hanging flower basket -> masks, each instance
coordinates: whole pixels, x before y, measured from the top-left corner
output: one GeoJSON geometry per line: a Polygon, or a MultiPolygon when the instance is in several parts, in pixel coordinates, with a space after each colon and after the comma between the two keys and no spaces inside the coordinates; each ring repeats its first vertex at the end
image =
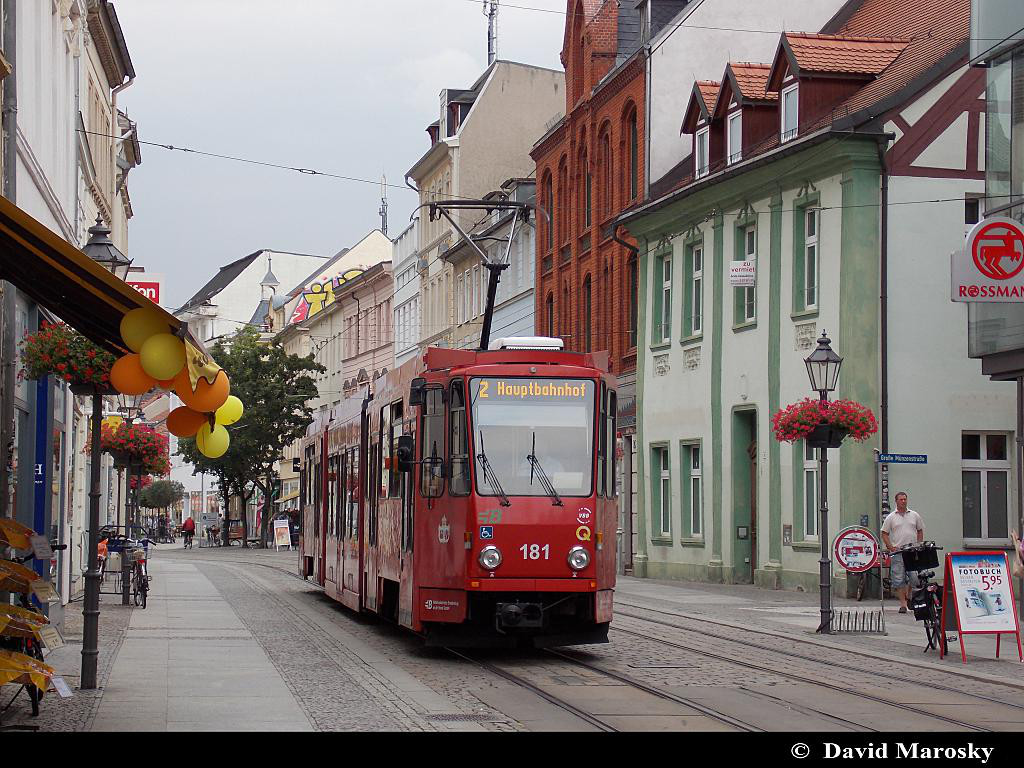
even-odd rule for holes
{"type": "Polygon", "coordinates": [[[38,379],[51,375],[61,378],[75,388],[76,393],[93,394],[99,387],[102,394],[112,390],[109,383],[110,371],[115,361],[113,356],[67,325],[44,322],[39,330],[25,335],[21,343],[21,354],[23,370],[19,375],[32,379],[38,379]],[[86,389],[82,393],[80,387],[86,389]]]}
{"type": "Polygon", "coordinates": [[[840,400],[825,402],[811,398],[806,398],[779,411],[772,417],[772,426],[775,439],[781,442],[794,442],[805,440],[811,448],[838,448],[847,436],[856,441],[863,441],[878,431],[877,421],[869,408],[851,400],[840,400]]]}
{"type": "Polygon", "coordinates": [[[144,425],[122,423],[114,426],[104,423],[101,427],[101,449],[112,456],[116,467],[126,467],[135,470],[141,469],[142,473],[147,475],[162,476],[169,472],[168,439],[151,428],[144,425]]]}

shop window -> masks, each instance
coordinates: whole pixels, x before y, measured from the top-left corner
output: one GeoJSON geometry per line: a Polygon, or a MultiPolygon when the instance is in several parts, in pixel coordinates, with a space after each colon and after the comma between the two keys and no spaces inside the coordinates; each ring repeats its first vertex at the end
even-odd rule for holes
{"type": "Polygon", "coordinates": [[[805,441],[803,445],[803,470],[802,474],[803,484],[803,506],[804,540],[818,540],[818,464],[815,454],[815,450],[805,441]]]}

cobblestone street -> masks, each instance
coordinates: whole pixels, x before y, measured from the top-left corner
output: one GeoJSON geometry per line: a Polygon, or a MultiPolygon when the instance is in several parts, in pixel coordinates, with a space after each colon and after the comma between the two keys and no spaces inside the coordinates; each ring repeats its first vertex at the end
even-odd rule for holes
{"type": "Polygon", "coordinates": [[[979,641],[970,644],[971,664],[921,654],[910,633],[918,627],[896,623],[889,637],[843,635],[822,639],[807,634],[809,596],[741,587],[621,580],[609,644],[542,652],[455,652],[425,647],[418,637],[335,605],[317,588],[293,575],[294,553],[234,548],[193,550],[164,547],[152,561],[153,589],[147,609],[122,608],[115,597],[105,597],[101,619],[100,692],[77,691],[81,611],[69,609],[68,645],[48,657],[76,688],[73,699],[45,698],[39,719],[30,719],[27,698],[16,701],[4,722],[37,725],[43,730],[450,731],[578,730],[907,731],[931,732],[1024,730],[1024,673],[1015,658],[981,659],[979,641]]]}

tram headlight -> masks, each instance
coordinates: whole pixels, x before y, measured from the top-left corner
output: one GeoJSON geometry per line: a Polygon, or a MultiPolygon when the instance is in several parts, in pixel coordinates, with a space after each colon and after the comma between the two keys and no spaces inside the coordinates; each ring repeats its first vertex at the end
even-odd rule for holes
{"type": "Polygon", "coordinates": [[[580,571],[584,569],[590,564],[591,558],[589,553],[583,546],[575,546],[570,551],[568,557],[568,563],[571,568],[576,571],[580,571]]]}
{"type": "Polygon", "coordinates": [[[495,570],[502,563],[502,556],[500,550],[495,545],[490,545],[483,548],[480,552],[478,558],[479,564],[485,569],[491,571],[495,570]]]}

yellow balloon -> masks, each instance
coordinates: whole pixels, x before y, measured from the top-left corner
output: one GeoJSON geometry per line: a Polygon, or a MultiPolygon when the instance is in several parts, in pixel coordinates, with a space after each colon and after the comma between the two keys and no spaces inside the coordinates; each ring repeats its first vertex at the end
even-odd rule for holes
{"type": "Polygon", "coordinates": [[[168,333],[169,327],[166,321],[160,314],[149,308],[139,308],[127,312],[123,317],[120,324],[120,330],[122,338],[127,346],[134,352],[139,353],[143,345],[152,335],[168,333]]]}
{"type": "Polygon", "coordinates": [[[150,336],[144,343],[139,354],[142,368],[150,376],[159,381],[172,379],[181,371],[185,364],[185,350],[184,343],[174,335],[167,333],[160,333],[150,336]]]}
{"type": "Polygon", "coordinates": [[[241,419],[244,412],[244,407],[242,401],[234,395],[230,395],[225,402],[215,413],[216,423],[223,425],[230,425],[236,423],[241,419]]]}
{"type": "Polygon", "coordinates": [[[226,429],[220,425],[215,425],[211,431],[209,423],[205,423],[199,430],[196,436],[197,449],[207,458],[214,459],[222,457],[228,450],[230,443],[230,437],[226,429]]]}

